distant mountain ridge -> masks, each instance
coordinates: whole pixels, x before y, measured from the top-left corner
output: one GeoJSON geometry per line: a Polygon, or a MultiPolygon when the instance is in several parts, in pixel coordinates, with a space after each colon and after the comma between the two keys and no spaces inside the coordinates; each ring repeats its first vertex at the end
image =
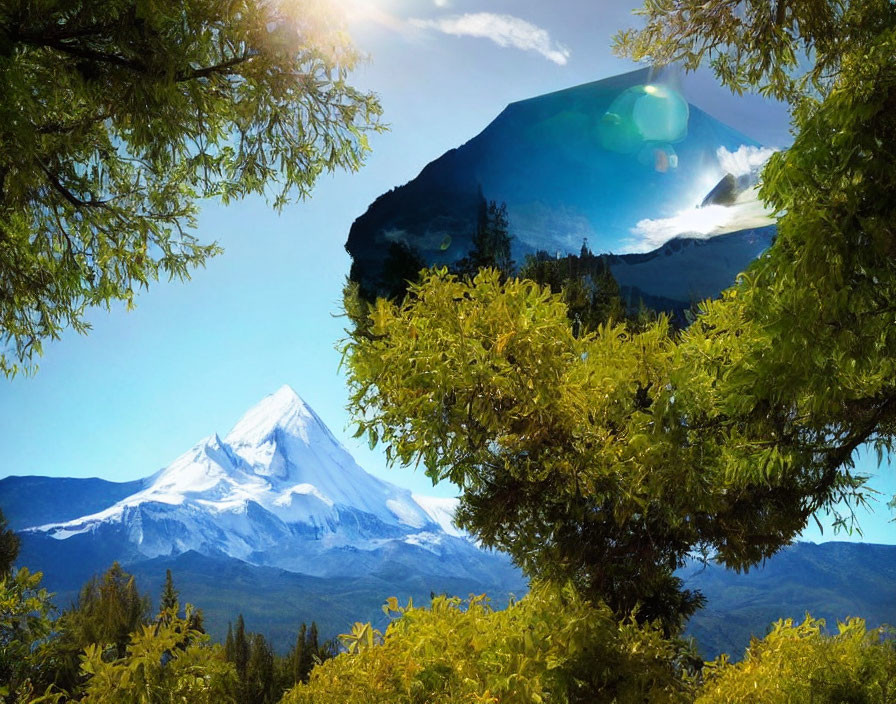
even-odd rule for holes
{"type": "MultiPolygon", "coordinates": [[[[340,594],[345,584],[362,585],[366,579],[377,586],[377,608],[390,593],[423,596],[463,585],[466,590],[502,594],[525,591],[525,580],[505,555],[483,550],[452,523],[455,500],[419,496],[370,475],[359,467],[310,407],[290,388],[285,386],[250,409],[224,438],[216,434],[204,439],[165,468],[146,479],[128,483],[12,476],[0,481],[0,506],[24,541],[19,563],[46,572],[49,587],[69,597],[87,578],[117,560],[140,573],[152,564],[213,565],[208,577],[239,562],[250,572],[260,568],[320,579],[308,583],[340,594]]],[[[213,581],[198,590],[209,595],[213,581]]],[[[232,603],[231,618],[241,607],[232,603]]]]}
{"type": "Polygon", "coordinates": [[[708,604],[689,621],[686,632],[696,638],[704,658],[714,658],[725,651],[734,659],[740,659],[752,636],[762,638],[773,622],[786,617],[801,623],[808,611],[814,618],[825,618],[829,632],[836,633],[838,620],[856,617],[864,618],[871,629],[886,624],[896,627],[896,545],[885,545],[843,542],[829,542],[821,544],[797,543],[787,547],[761,565],[741,575],[717,565],[693,563],[678,572],[688,586],[703,591],[708,604]]]}
{"type": "MultiPolygon", "coordinates": [[[[211,435],[161,471],[145,479],[121,484],[94,479],[8,477],[0,480],[0,506],[24,541],[19,563],[45,572],[45,582],[62,608],[68,605],[86,579],[118,560],[137,576],[141,588],[159,594],[166,569],[171,569],[183,600],[202,606],[211,635],[221,639],[237,613],[243,613],[250,628],[265,632],[282,652],[292,644],[299,622],[317,620],[323,635],[336,635],[358,620],[387,625],[380,607],[389,595],[425,604],[432,592],[460,595],[487,593],[498,608],[526,592],[526,581],[504,556],[482,550],[451,524],[454,500],[421,497],[370,476],[354,463],[313,411],[287,386],[249,410],[226,437],[211,435]]],[[[801,618],[806,610],[830,620],[862,615],[873,626],[896,621],[896,546],[831,543],[793,545],[743,576],[714,565],[691,564],[679,572],[689,586],[703,591],[709,603],[688,623],[687,632],[697,637],[705,658],[728,652],[739,658],[752,635],[762,636],[771,622],[782,617],[801,618]]]]}

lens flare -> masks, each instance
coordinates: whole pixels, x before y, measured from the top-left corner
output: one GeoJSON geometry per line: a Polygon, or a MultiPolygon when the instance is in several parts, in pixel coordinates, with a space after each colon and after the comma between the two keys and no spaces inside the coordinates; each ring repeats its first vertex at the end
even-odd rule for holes
{"type": "Polygon", "coordinates": [[[677,91],[665,85],[649,84],[630,88],[619,95],[612,103],[598,125],[598,136],[603,147],[609,151],[637,156],[640,162],[654,167],[657,171],[663,172],[676,168],[678,159],[671,145],[681,141],[687,136],[689,113],[688,103],[677,91]]]}

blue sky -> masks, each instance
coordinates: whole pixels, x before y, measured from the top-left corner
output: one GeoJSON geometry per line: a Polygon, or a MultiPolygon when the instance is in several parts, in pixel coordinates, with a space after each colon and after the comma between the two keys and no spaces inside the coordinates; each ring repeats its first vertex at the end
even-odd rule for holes
{"type": "MultiPolygon", "coordinates": [[[[386,470],[383,456],[349,437],[345,381],[337,372],[339,356],[334,347],[345,325],[339,317],[341,289],[351,262],[343,247],[350,225],[376,196],[415,177],[426,163],[475,136],[511,102],[631,70],[637,67],[610,54],[610,38],[616,29],[637,22],[629,13],[639,2],[484,0],[338,0],[351,15],[351,34],[370,60],[355,73],[355,83],[379,93],[391,131],[373,138],[369,163],[358,173],[323,177],[310,200],[287,208],[278,216],[258,198],[225,207],[205,205],[198,230],[203,241],[219,241],[226,251],[185,283],[158,282],[139,297],[136,310],[95,311],[90,317],[94,328],[87,337],[70,333],[47,345],[37,375],[0,382],[0,444],[3,461],[0,476],[34,474],[130,480],[153,473],[211,432],[226,433],[247,408],[288,382],[318,413],[366,469],[382,477],[421,492],[452,496],[452,486],[433,488],[423,474],[409,469],[386,470]]],[[[685,81],[684,94],[691,102],[768,146],[787,146],[787,116],[781,107],[755,97],[736,99],[716,87],[711,77],[703,73],[685,81]]],[[[894,542],[895,527],[881,519],[887,512],[881,507],[874,518],[863,520],[868,541],[894,542]]],[[[878,487],[886,494],[896,493],[891,471],[878,487]]]]}

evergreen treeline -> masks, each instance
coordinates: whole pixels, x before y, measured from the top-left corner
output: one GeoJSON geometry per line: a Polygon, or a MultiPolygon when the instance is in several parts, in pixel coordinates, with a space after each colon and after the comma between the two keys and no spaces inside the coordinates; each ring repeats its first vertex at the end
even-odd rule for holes
{"type": "Polygon", "coordinates": [[[298,631],[295,644],[286,656],[277,656],[264,635],[247,631],[242,614],[239,614],[235,627],[229,623],[224,648],[225,661],[233,664],[239,685],[239,700],[248,704],[269,704],[279,701],[284,691],[302,682],[306,682],[314,665],[336,656],[337,643],[331,639],[320,643],[317,623],[312,622],[310,628],[303,622],[298,631]]]}
{"type": "Polygon", "coordinates": [[[167,569],[157,611],[152,611],[150,595],[140,592],[135,579],[116,562],[103,574],[90,578],[71,605],[58,614],[49,594],[40,587],[42,573],[32,573],[26,568],[13,569],[19,543],[0,512],[0,702],[7,704],[78,701],[95,702],[158,702],[179,701],[238,702],[242,704],[272,704],[281,700],[285,691],[307,680],[313,667],[337,654],[337,643],[332,640],[321,641],[316,623],[300,625],[294,647],[284,656],[277,655],[264,635],[247,631],[241,613],[234,628],[229,626],[225,645],[212,644],[204,630],[202,612],[189,605],[182,608],[171,570],[167,569]]]}
{"type": "Polygon", "coordinates": [[[564,257],[554,257],[543,251],[527,258],[519,273],[520,278],[532,280],[544,286],[549,286],[552,293],[562,294],[568,310],[568,316],[572,322],[574,335],[579,336],[585,331],[590,331],[611,320],[620,321],[626,318],[627,314],[620,295],[619,287],[609,268],[606,257],[594,255],[584,240],[579,255],[570,254],[564,257]]]}

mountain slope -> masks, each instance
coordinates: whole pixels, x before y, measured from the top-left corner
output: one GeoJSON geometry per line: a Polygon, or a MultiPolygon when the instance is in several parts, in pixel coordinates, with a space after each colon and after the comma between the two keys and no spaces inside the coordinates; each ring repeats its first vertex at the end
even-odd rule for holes
{"type": "Polygon", "coordinates": [[[12,514],[24,540],[20,563],[48,572],[52,588],[66,593],[115,560],[132,566],[154,560],[170,560],[187,553],[215,559],[231,559],[315,577],[355,579],[370,575],[398,584],[416,576],[439,592],[454,579],[481,590],[518,589],[525,584],[507,557],[480,549],[451,523],[455,500],[420,497],[366,473],[332,435],[317,415],[288,387],[284,387],[249,410],[223,439],[216,434],[204,439],[154,476],[125,485],[30,478],[7,479],[0,486],[0,507],[12,514]],[[17,503],[24,487],[39,487],[44,501],[17,503]],[[61,491],[69,486],[81,489],[80,497],[68,507],[61,491]]]}
{"type": "MultiPolygon", "coordinates": [[[[759,228],[772,224],[750,187],[759,164],[768,154],[758,144],[688,103],[674,90],[674,81],[652,70],[644,69],[511,104],[475,138],[428,164],[414,180],[377,198],[352,226],[346,246],[354,261],[351,276],[367,293],[389,290],[389,278],[399,246],[427,265],[449,265],[468,253],[476,227],[478,209],[483,200],[506,201],[514,256],[518,262],[539,250],[562,254],[578,252],[585,238],[594,252],[653,250],[673,237],[704,237],[759,228]]],[[[653,290],[651,296],[682,300],[681,288],[689,295],[695,276],[682,283],[674,276],[678,266],[670,264],[661,281],[674,283],[678,290],[653,290]]],[[[726,271],[737,273],[747,266],[755,250],[741,251],[726,271]]],[[[711,296],[719,292],[713,280],[711,296]]]]}
{"type": "Polygon", "coordinates": [[[0,479],[0,505],[11,529],[18,530],[54,521],[66,521],[107,508],[115,502],[137,492],[143,487],[145,480],[119,483],[92,478],[83,479],[33,476],[10,476],[0,479]]]}
{"type": "Polygon", "coordinates": [[[802,621],[808,611],[813,617],[826,619],[829,630],[836,632],[836,622],[851,617],[863,617],[871,628],[886,624],[896,625],[896,546],[841,542],[830,542],[822,544],[797,543],[784,549],[761,565],[741,575],[717,565],[691,565],[678,572],[690,587],[700,589],[707,598],[707,605],[692,618],[686,632],[696,637],[703,657],[713,658],[723,652],[729,653],[733,659],[740,659],[752,636],[762,637],[773,622],[784,617],[802,621]]]}

